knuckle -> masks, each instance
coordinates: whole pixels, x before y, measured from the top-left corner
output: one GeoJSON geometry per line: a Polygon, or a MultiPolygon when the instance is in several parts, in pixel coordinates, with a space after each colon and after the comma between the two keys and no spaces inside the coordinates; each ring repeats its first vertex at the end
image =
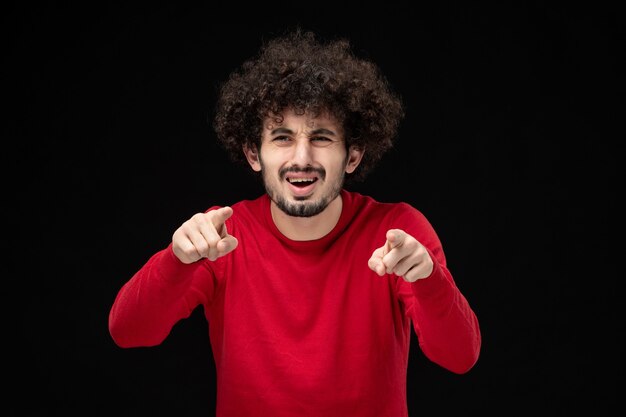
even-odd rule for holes
{"type": "Polygon", "coordinates": [[[420,246],[417,240],[413,238],[412,238],[405,240],[405,244],[407,247],[408,248],[412,250],[420,250],[420,246]]]}
{"type": "Polygon", "coordinates": [[[207,253],[208,255],[209,250],[209,246],[205,243],[198,243],[197,245],[196,243],[195,250],[202,256],[206,256],[207,253]]]}
{"type": "Polygon", "coordinates": [[[193,224],[198,225],[202,225],[206,223],[206,219],[204,215],[202,213],[198,213],[194,215],[193,215],[191,219],[190,219],[193,224]]]}

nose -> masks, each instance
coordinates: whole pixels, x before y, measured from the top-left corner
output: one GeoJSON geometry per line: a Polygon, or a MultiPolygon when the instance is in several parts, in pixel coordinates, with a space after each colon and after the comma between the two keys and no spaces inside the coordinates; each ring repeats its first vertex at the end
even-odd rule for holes
{"type": "Polygon", "coordinates": [[[304,167],[312,165],[313,157],[313,150],[311,144],[309,140],[304,138],[300,138],[296,141],[295,145],[293,157],[293,164],[299,166],[304,167]]]}

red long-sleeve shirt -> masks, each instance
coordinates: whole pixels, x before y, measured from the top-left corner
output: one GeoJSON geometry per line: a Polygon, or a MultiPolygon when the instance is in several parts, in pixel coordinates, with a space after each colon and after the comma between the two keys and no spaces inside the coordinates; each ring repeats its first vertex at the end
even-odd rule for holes
{"type": "Polygon", "coordinates": [[[213,262],[206,259],[187,265],[177,260],[170,246],[155,254],[121,289],[110,311],[109,324],[111,336],[120,347],[152,346],[161,343],[178,321],[189,316],[197,306],[202,305],[206,316],[217,375],[217,416],[403,417],[407,416],[406,382],[411,324],[416,332],[421,349],[430,360],[455,373],[466,373],[478,360],[481,338],[477,318],[449,272],[440,242],[430,223],[418,210],[405,203],[381,203],[360,194],[342,190],[343,208],[337,226],[323,238],[311,241],[293,241],[283,236],[272,221],[268,195],[232,205],[234,215],[226,221],[228,232],[239,240],[239,245],[233,252],[213,262]],[[426,246],[434,262],[434,270],[428,278],[409,283],[394,275],[379,276],[368,268],[368,260],[374,250],[384,244],[386,231],[393,228],[402,229],[426,246]]]}

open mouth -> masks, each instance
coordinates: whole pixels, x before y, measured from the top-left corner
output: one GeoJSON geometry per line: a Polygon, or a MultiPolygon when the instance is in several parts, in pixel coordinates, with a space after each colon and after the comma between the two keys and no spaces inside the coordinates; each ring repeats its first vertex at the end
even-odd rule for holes
{"type": "Polygon", "coordinates": [[[312,194],[316,186],[316,184],[319,178],[316,176],[310,176],[310,173],[309,176],[304,176],[300,175],[296,176],[286,176],[286,180],[289,185],[292,195],[297,198],[303,198],[312,194]]]}
{"type": "Polygon", "coordinates": [[[319,179],[315,178],[299,178],[287,177],[286,180],[292,185],[297,188],[305,188],[315,183],[319,179]]]}
{"type": "Polygon", "coordinates": [[[326,172],[321,168],[308,167],[304,168],[294,167],[286,168],[279,172],[279,176],[285,180],[292,195],[297,198],[305,198],[311,196],[314,192],[317,186],[317,182],[325,179],[326,172]]]}

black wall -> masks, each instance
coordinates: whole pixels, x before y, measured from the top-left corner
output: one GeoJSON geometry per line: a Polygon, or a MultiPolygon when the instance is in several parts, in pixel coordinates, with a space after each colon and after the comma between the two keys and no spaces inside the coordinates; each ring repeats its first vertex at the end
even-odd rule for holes
{"type": "Polygon", "coordinates": [[[168,6],[40,5],[8,5],[3,16],[5,101],[2,158],[4,206],[3,223],[4,341],[9,397],[7,416],[213,416],[215,401],[215,371],[202,310],[177,325],[162,346],[126,350],[115,346],[107,330],[108,312],[117,291],[151,255],[169,243],[173,231],[195,212],[259,195],[263,191],[245,169],[232,165],[216,143],[209,123],[219,82],[256,51],[263,40],[299,25],[327,37],[348,36],[358,54],[376,61],[405,101],[407,114],[396,145],[366,182],[350,187],[384,201],[407,201],[425,213],[440,235],[454,277],[479,317],[484,346],[477,366],[464,376],[453,375],[425,360],[413,339],[408,382],[410,415],[556,414],[590,410],[596,413],[619,407],[616,380],[624,377],[622,304],[618,286],[624,276],[617,267],[623,246],[619,243],[617,198],[623,186],[622,157],[615,144],[624,140],[623,31],[616,12],[596,6],[463,6],[359,7],[361,16],[316,4],[277,12],[273,6],[251,19],[223,6],[168,6]]]}

